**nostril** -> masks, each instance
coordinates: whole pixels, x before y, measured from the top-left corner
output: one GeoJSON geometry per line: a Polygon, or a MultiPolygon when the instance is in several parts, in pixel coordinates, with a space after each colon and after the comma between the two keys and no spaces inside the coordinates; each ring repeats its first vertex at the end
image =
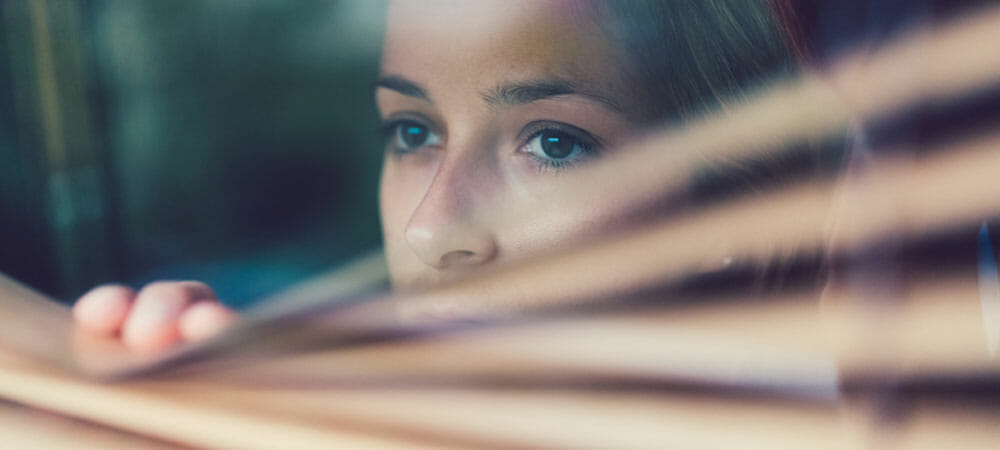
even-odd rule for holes
{"type": "Polygon", "coordinates": [[[466,250],[457,250],[446,253],[441,259],[441,265],[444,267],[452,267],[473,264],[477,263],[480,258],[476,253],[466,250]]]}
{"type": "Polygon", "coordinates": [[[495,257],[498,249],[494,234],[490,228],[480,226],[475,222],[466,218],[452,214],[444,214],[432,215],[433,209],[426,209],[415,212],[406,228],[404,237],[409,247],[418,258],[425,264],[439,270],[466,268],[487,263],[495,257]]]}

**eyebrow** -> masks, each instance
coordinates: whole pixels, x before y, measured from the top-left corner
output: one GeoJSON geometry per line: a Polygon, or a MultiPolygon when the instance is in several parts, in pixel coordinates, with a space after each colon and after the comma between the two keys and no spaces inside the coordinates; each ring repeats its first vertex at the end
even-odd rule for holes
{"type": "MultiPolygon", "coordinates": [[[[505,105],[509,106],[522,105],[548,98],[566,95],[580,95],[601,103],[619,112],[624,112],[623,108],[616,102],[605,96],[578,89],[571,82],[561,79],[555,78],[551,79],[509,83],[497,87],[492,90],[482,94],[483,98],[489,105],[496,106],[505,105]]],[[[395,75],[387,75],[379,78],[375,84],[375,88],[385,88],[407,96],[427,101],[433,102],[425,89],[418,84],[401,76],[395,75]]]]}
{"type": "Polygon", "coordinates": [[[427,101],[431,101],[430,97],[424,88],[412,81],[400,76],[394,75],[379,77],[375,84],[375,88],[386,88],[404,95],[427,101]]]}
{"type": "Polygon", "coordinates": [[[483,94],[484,100],[491,105],[521,105],[548,98],[566,95],[580,95],[604,104],[620,112],[624,111],[616,102],[605,96],[579,89],[570,82],[562,79],[547,79],[531,81],[511,83],[499,86],[490,91],[483,94]]]}

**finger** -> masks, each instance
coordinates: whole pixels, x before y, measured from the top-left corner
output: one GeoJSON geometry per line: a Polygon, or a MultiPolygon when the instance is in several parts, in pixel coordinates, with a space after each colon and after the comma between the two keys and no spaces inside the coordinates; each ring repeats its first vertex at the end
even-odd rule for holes
{"type": "Polygon", "coordinates": [[[72,309],[74,320],[77,325],[87,332],[102,335],[112,335],[119,332],[132,306],[136,293],[131,289],[122,285],[108,285],[95,288],[83,295],[75,304],[72,309]]]}
{"type": "Polygon", "coordinates": [[[182,342],[178,324],[181,315],[187,306],[199,300],[215,300],[215,294],[207,285],[197,282],[157,282],[149,285],[142,289],[137,296],[131,312],[125,321],[122,331],[123,342],[133,350],[145,352],[162,350],[182,342]]]}
{"type": "Polygon", "coordinates": [[[180,335],[184,341],[193,342],[203,340],[215,336],[233,323],[237,317],[236,312],[222,304],[214,301],[200,301],[188,307],[182,314],[179,325],[180,335]]]}

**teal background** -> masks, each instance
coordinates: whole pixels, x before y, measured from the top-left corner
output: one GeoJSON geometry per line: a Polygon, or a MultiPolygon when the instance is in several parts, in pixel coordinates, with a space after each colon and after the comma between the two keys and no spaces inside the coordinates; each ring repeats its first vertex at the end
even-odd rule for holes
{"type": "Polygon", "coordinates": [[[238,306],[331,267],[379,244],[376,191],[381,152],[371,88],[377,69],[384,6],[378,1],[154,0],[57,1],[11,0],[3,2],[0,41],[0,270],[67,301],[96,284],[115,281],[137,286],[154,279],[197,279],[211,283],[226,301],[238,306]]]}

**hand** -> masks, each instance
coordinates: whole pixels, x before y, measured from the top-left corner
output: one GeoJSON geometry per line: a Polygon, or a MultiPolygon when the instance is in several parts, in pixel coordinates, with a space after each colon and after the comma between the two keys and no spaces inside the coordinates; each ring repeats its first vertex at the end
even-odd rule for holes
{"type": "Polygon", "coordinates": [[[164,350],[181,343],[202,340],[215,335],[234,321],[237,316],[233,310],[219,303],[213,290],[206,284],[193,281],[176,282],[157,282],[147,285],[137,293],[128,287],[120,285],[108,285],[95,288],[81,297],[73,307],[73,317],[77,326],[89,333],[120,338],[128,348],[138,352],[152,352],[164,350]]]}

